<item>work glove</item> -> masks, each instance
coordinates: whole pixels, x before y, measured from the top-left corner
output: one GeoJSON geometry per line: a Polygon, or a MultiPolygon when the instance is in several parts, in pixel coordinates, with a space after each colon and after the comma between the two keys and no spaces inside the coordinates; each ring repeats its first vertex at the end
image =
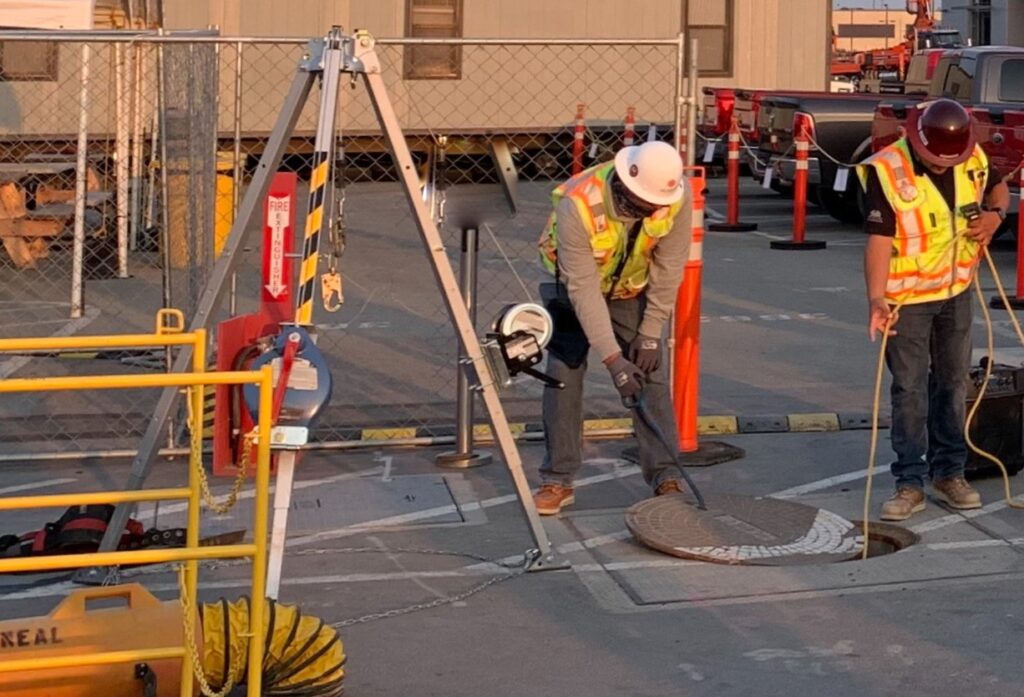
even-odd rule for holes
{"type": "Polygon", "coordinates": [[[639,394],[643,388],[644,372],[637,366],[619,354],[607,364],[613,383],[623,400],[634,400],[639,394]]]}
{"type": "Polygon", "coordinates": [[[629,359],[645,374],[650,374],[657,370],[660,365],[662,353],[660,339],[638,334],[629,345],[629,359]]]}

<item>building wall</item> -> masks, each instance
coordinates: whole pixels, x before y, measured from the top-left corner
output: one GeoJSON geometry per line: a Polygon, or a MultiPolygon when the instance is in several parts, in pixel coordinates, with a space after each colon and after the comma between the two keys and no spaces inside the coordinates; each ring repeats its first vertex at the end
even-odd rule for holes
{"type": "MultiPolygon", "coordinates": [[[[991,0],[991,45],[1024,46],[1024,0],[991,0]]],[[[971,0],[964,0],[950,7],[946,14],[944,25],[959,29],[963,37],[976,40],[970,7],[971,0]]]]}
{"type": "MultiPolygon", "coordinates": [[[[464,0],[464,37],[497,38],[675,38],[683,24],[682,8],[688,4],[691,21],[695,24],[719,12],[723,0],[645,0],[641,3],[625,3],[620,0],[575,0],[566,3],[547,0],[464,0]]],[[[787,87],[823,90],[828,69],[828,19],[831,0],[736,0],[732,31],[733,65],[732,75],[703,78],[700,83],[754,87],[787,87]]],[[[177,0],[166,4],[166,27],[171,28],[193,28],[216,24],[223,35],[292,36],[316,36],[335,23],[348,29],[365,28],[381,39],[404,36],[405,0],[290,0],[287,4],[274,0],[177,0]]]]}
{"type": "MultiPolygon", "coordinates": [[[[834,10],[832,16],[832,27],[837,36],[836,46],[839,50],[857,52],[874,49],[891,47],[903,41],[907,27],[913,24],[914,16],[906,12],[903,0],[887,0],[890,6],[889,10],[864,9],[840,7],[834,10]],[[839,35],[849,32],[850,25],[857,27],[875,27],[877,31],[885,33],[877,36],[860,36],[852,37],[839,35]]],[[[936,20],[947,24],[949,19],[943,19],[943,11],[935,11],[936,20]]],[[[993,0],[998,2],[1006,0],[993,0]]]]}

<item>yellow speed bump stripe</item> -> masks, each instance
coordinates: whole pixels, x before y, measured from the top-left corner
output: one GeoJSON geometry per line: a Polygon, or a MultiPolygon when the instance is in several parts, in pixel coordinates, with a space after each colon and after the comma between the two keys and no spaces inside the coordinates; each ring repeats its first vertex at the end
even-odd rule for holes
{"type": "Polygon", "coordinates": [[[840,425],[838,415],[834,413],[806,413],[802,414],[792,414],[788,415],[789,428],[790,432],[816,432],[839,431],[840,425]]]}
{"type": "Polygon", "coordinates": [[[738,418],[735,416],[699,416],[697,422],[697,430],[699,435],[710,435],[733,434],[738,433],[738,418]]]}
{"type": "Polygon", "coordinates": [[[417,437],[417,427],[409,427],[407,428],[396,428],[362,429],[361,434],[361,440],[366,441],[378,441],[408,439],[412,439],[417,437]]]}

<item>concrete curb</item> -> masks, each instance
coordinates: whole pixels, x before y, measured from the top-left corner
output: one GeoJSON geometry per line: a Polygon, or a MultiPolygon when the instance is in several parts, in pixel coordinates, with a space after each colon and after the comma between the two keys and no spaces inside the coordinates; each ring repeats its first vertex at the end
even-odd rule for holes
{"type": "MultiPolygon", "coordinates": [[[[807,433],[870,429],[872,415],[865,413],[826,412],[772,415],[737,416],[733,415],[710,415],[698,417],[698,434],[702,436],[778,433],[807,433]]],[[[447,444],[455,436],[455,427],[451,425],[417,427],[342,429],[337,442],[372,442],[401,441],[427,445],[434,441],[447,444]]],[[[584,420],[584,437],[614,437],[632,434],[632,421],[628,418],[603,418],[584,420]]],[[[510,422],[510,428],[516,439],[531,440],[543,437],[543,430],[540,422],[510,422]]],[[[493,441],[490,425],[475,425],[474,430],[474,442],[484,443],[493,441]]],[[[885,416],[879,419],[879,428],[888,428],[889,422],[885,416]]]]}

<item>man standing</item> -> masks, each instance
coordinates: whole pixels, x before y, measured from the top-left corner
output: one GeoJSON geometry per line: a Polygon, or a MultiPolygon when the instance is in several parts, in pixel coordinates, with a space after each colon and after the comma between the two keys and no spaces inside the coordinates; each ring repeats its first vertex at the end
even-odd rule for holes
{"type": "Polygon", "coordinates": [[[868,331],[872,340],[892,321],[885,359],[892,377],[892,445],[897,457],[891,466],[897,490],[881,507],[882,520],[902,521],[925,508],[924,479],[928,474],[936,496],[954,509],[980,508],[980,494],[963,478],[967,452],[964,434],[966,388],[971,356],[972,296],[969,292],[983,247],[989,243],[1005,217],[1009,201],[1009,190],[974,139],[970,114],[956,101],[942,99],[918,106],[908,118],[907,135],[859,165],[857,171],[866,193],[866,228],[865,275],[869,306],[868,331]]]}
{"type": "MultiPolygon", "coordinates": [[[[662,332],[671,311],[690,248],[692,202],[684,194],[683,163],[676,149],[665,142],[650,142],[621,149],[613,160],[587,169],[556,188],[551,196],[554,208],[540,239],[541,260],[556,282],[541,285],[541,293],[554,320],[554,334],[549,346],[548,373],[566,385],[563,390],[546,387],[542,398],[546,453],[540,470],[542,485],[534,498],[539,514],[552,515],[574,502],[573,481],[582,464],[583,386],[588,354],[591,346],[608,370],[614,385],[623,398],[636,399],[642,391],[646,409],[671,444],[678,442],[669,390],[662,368],[662,332]]],[[[633,414],[638,439],[640,464],[647,483],[658,495],[682,491],[671,459],[653,431],[633,414]]]]}

